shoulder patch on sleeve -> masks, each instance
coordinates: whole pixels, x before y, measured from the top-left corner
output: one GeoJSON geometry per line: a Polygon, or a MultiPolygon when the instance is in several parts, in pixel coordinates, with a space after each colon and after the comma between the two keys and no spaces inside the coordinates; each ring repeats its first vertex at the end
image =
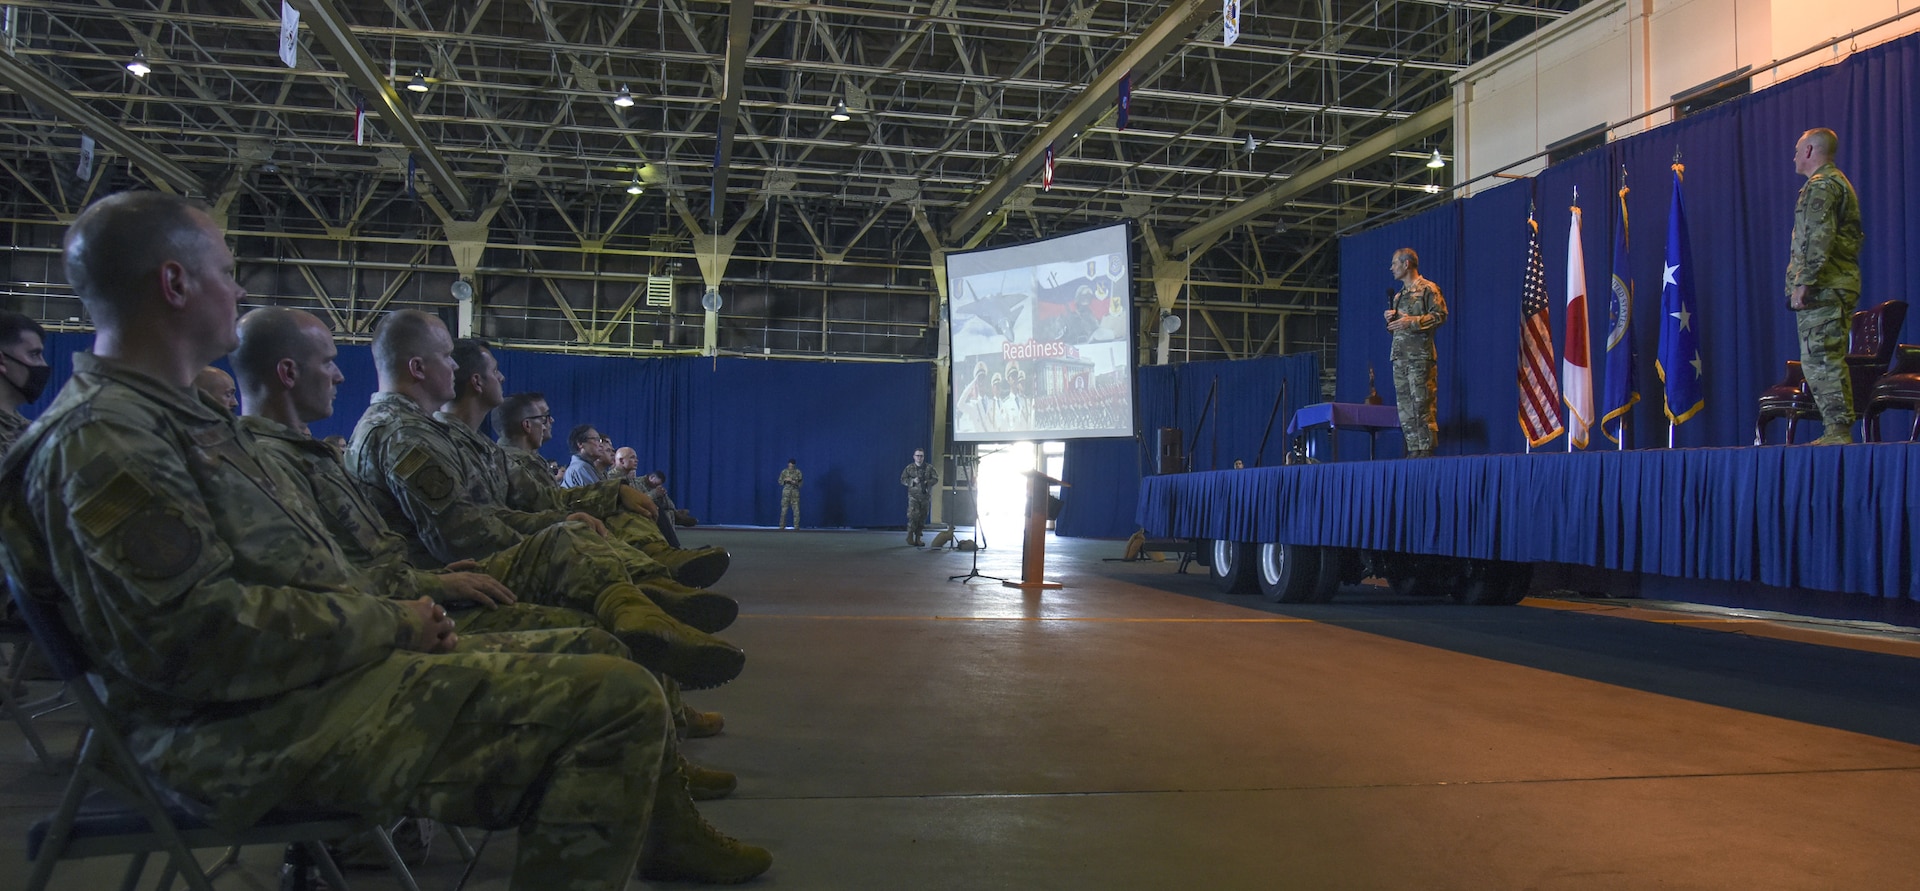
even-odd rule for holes
{"type": "Polygon", "coordinates": [[[88,487],[92,491],[72,509],[71,516],[88,536],[98,538],[106,536],[154,499],[154,492],[137,476],[122,469],[100,484],[88,487]]]}
{"type": "Polygon", "coordinates": [[[150,579],[168,579],[185,572],[198,562],[201,551],[201,538],[199,532],[187,523],[181,515],[158,504],[150,504],[139,511],[119,538],[121,558],[135,575],[150,579]]]}
{"type": "Polygon", "coordinates": [[[395,466],[395,472],[421,495],[433,502],[443,501],[452,495],[454,490],[454,481],[447,471],[424,446],[413,446],[395,466]]]}

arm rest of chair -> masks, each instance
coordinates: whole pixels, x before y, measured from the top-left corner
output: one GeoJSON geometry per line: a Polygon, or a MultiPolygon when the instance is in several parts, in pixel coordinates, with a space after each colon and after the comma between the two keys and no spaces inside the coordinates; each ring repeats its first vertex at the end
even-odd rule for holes
{"type": "Polygon", "coordinates": [[[1907,374],[1920,373],[1920,344],[1900,344],[1895,348],[1888,374],[1907,374]]]}

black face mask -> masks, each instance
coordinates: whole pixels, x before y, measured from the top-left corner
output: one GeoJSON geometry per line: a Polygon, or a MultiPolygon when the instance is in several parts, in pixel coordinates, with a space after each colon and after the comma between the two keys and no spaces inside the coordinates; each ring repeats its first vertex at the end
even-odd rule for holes
{"type": "Polygon", "coordinates": [[[25,382],[14,387],[20,392],[27,402],[36,401],[44,391],[50,379],[51,367],[43,365],[36,366],[19,363],[27,370],[27,378],[25,382]]]}

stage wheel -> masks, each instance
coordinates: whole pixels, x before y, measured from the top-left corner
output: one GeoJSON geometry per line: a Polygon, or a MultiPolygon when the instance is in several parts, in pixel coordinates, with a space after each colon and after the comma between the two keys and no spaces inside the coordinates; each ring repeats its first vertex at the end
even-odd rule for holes
{"type": "Polygon", "coordinates": [[[1210,547],[1209,574],[1223,593],[1232,595],[1251,594],[1257,590],[1254,567],[1256,546],[1252,544],[1220,540],[1213,540],[1210,547]]]}
{"type": "Polygon", "coordinates": [[[1523,599],[1530,584],[1532,564],[1500,561],[1473,560],[1466,576],[1456,588],[1455,600],[1468,605],[1513,605],[1523,599]]]}
{"type": "Polygon", "coordinates": [[[1326,603],[1331,601],[1337,594],[1341,586],[1349,575],[1346,564],[1351,555],[1346,549],[1327,547],[1317,548],[1318,555],[1316,571],[1311,598],[1312,602],[1326,603]]]}
{"type": "Polygon", "coordinates": [[[1318,599],[1320,579],[1321,549],[1309,546],[1275,543],[1263,543],[1258,546],[1256,556],[1256,574],[1261,593],[1268,601],[1286,603],[1312,602],[1318,599]]]}

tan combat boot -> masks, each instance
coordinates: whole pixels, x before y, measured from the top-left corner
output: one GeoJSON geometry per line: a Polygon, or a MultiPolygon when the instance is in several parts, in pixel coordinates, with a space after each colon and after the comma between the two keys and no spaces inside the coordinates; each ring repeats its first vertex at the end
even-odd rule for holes
{"type": "Polygon", "coordinates": [[[679,714],[680,723],[686,738],[706,738],[719,735],[723,731],[725,724],[724,716],[717,712],[704,712],[682,704],[679,714]]]}
{"type": "Polygon", "coordinates": [[[641,547],[641,551],[668,570],[676,582],[695,588],[704,588],[718,581],[730,567],[730,555],[724,548],[713,546],[688,549],[671,547],[663,542],[654,542],[641,547]]]}
{"type": "Polygon", "coordinates": [[[691,762],[682,755],[678,758],[681,770],[686,777],[690,796],[695,801],[717,800],[726,797],[737,789],[737,777],[733,773],[704,767],[691,762]]]}
{"type": "Polygon", "coordinates": [[[595,614],[603,627],[630,648],[634,661],[651,670],[665,674],[687,689],[706,689],[724,684],[736,677],[744,666],[745,653],[725,641],[712,637],[674,619],[653,603],[640,588],[628,583],[619,583],[606,588],[595,601],[595,614]]]}
{"type": "Polygon", "coordinates": [[[677,620],[706,633],[716,633],[730,626],[738,616],[738,603],[731,598],[716,592],[690,587],[665,578],[650,578],[635,582],[658,607],[677,620]]]}
{"type": "Polygon", "coordinates": [[[771,854],[764,849],[742,843],[721,833],[703,820],[696,809],[688,787],[687,778],[676,757],[674,768],[660,779],[646,841],[639,862],[640,878],[652,881],[692,881],[710,884],[736,884],[750,880],[771,868],[771,854]]]}

